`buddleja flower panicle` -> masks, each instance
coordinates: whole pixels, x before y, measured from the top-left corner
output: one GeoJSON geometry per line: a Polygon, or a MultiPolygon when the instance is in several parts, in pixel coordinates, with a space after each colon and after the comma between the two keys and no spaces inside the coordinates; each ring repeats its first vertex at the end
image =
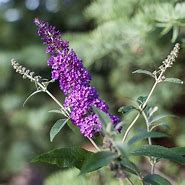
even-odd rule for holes
{"type": "Polygon", "coordinates": [[[48,46],[46,52],[51,54],[54,55],[61,51],[61,50],[66,49],[67,49],[69,45],[68,41],[62,40],[61,37],[61,33],[58,31],[57,31],[55,27],[50,25],[46,22],[42,21],[35,17],[34,22],[38,27],[38,34],[43,40],[43,44],[47,45],[48,46]]]}
{"type": "Polygon", "coordinates": [[[180,48],[180,44],[178,43],[176,43],[173,49],[167,57],[162,63],[164,64],[159,67],[161,70],[165,70],[170,67],[172,67],[173,64],[178,56],[178,55],[180,48]]]}
{"type": "Polygon", "coordinates": [[[69,46],[68,41],[62,40],[62,34],[52,26],[45,22],[38,19],[34,21],[38,28],[38,33],[39,35],[47,46],[47,53],[51,54],[47,64],[50,66],[52,71],[51,74],[53,80],[58,80],[60,88],[64,93],[66,97],[64,105],[66,109],[71,109],[70,117],[73,123],[79,127],[82,134],[87,137],[93,137],[94,134],[101,131],[102,125],[97,115],[93,111],[92,107],[95,106],[105,112],[111,119],[114,125],[115,125],[120,121],[118,117],[110,114],[108,105],[104,101],[100,99],[98,94],[96,88],[91,86],[91,76],[86,68],[84,67],[83,62],[69,46]]]}
{"type": "Polygon", "coordinates": [[[157,78],[159,82],[160,82],[166,79],[165,75],[164,74],[168,68],[171,68],[176,60],[176,59],[178,56],[178,55],[180,48],[180,44],[178,43],[176,43],[173,49],[167,57],[162,63],[162,65],[160,65],[158,70],[154,71],[153,73],[155,77],[156,80],[157,78]],[[158,76],[160,76],[160,79],[158,79],[158,76]]]}
{"type": "Polygon", "coordinates": [[[39,90],[46,91],[47,89],[48,84],[54,82],[54,80],[50,80],[50,81],[47,79],[40,77],[42,76],[36,75],[34,75],[36,74],[32,71],[21,65],[16,61],[13,59],[12,58],[11,63],[12,65],[16,72],[17,72],[22,75],[23,79],[28,79],[32,82],[34,82],[37,88],[37,90],[39,90]]]}
{"type": "Polygon", "coordinates": [[[26,78],[30,79],[31,82],[35,81],[34,82],[41,78],[42,77],[34,75],[34,72],[31,71],[25,67],[21,65],[16,61],[13,59],[12,58],[11,63],[12,65],[16,72],[17,72],[22,75],[23,79],[27,79],[26,78]]]}

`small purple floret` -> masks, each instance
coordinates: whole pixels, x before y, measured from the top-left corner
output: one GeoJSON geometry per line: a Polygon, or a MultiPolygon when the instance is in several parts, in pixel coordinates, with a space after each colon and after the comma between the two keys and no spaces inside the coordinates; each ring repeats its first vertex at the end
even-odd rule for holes
{"type": "Polygon", "coordinates": [[[98,94],[95,88],[90,85],[91,77],[87,70],[84,66],[82,61],[76,54],[73,50],[69,48],[69,43],[61,38],[62,34],[52,26],[45,22],[35,18],[34,22],[38,28],[38,35],[42,38],[43,42],[47,47],[46,52],[50,54],[50,59],[49,57],[48,64],[52,70],[52,79],[59,80],[60,89],[64,92],[65,96],[66,96],[64,106],[71,109],[70,117],[73,123],[79,127],[82,134],[87,137],[93,137],[95,133],[100,132],[102,128],[102,125],[97,116],[93,111],[92,107],[94,106],[100,109],[106,113],[111,119],[114,126],[121,120],[118,117],[110,114],[108,105],[104,101],[100,99],[98,94]]]}

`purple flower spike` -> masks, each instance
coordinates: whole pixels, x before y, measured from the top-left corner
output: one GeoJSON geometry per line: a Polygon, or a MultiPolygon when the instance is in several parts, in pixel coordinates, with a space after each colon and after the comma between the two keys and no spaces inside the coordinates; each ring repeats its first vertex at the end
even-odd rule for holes
{"type": "Polygon", "coordinates": [[[70,117],[73,123],[80,128],[80,132],[86,137],[93,137],[95,133],[101,132],[102,125],[98,117],[93,111],[92,107],[95,106],[105,112],[111,119],[114,126],[121,120],[118,117],[110,114],[108,105],[104,101],[100,99],[98,94],[95,88],[90,85],[91,77],[88,71],[83,65],[82,61],[76,54],[73,50],[69,48],[69,43],[61,38],[62,34],[54,27],[45,22],[35,18],[34,22],[38,28],[38,34],[42,39],[44,44],[47,45],[47,50],[45,51],[51,55],[48,61],[48,65],[51,67],[52,71],[51,75],[53,80],[59,80],[60,89],[63,91],[66,96],[65,101],[65,107],[71,109],[70,117]]]}

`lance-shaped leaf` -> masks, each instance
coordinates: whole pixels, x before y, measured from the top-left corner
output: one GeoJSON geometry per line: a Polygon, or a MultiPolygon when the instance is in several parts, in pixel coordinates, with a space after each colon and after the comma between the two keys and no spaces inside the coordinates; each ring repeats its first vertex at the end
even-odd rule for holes
{"type": "Polygon", "coordinates": [[[167,78],[163,81],[166,82],[175,83],[179,84],[183,84],[184,82],[181,80],[177,78],[167,78]]]}
{"type": "Polygon", "coordinates": [[[106,113],[99,109],[93,106],[93,110],[98,116],[98,117],[103,125],[107,125],[107,124],[112,122],[110,118],[106,113]]]}
{"type": "Polygon", "coordinates": [[[23,108],[27,102],[30,98],[38,93],[43,92],[43,90],[39,90],[35,91],[30,95],[27,97],[23,104],[23,108]]]}
{"type": "Polygon", "coordinates": [[[50,131],[50,141],[52,142],[54,138],[61,130],[65,125],[67,123],[68,119],[60,119],[57,121],[56,122],[52,127],[50,131]]]}
{"type": "Polygon", "coordinates": [[[73,124],[71,120],[70,119],[67,123],[68,127],[76,134],[77,134],[81,135],[79,127],[77,127],[77,126],[73,124]]]}
{"type": "Polygon", "coordinates": [[[156,128],[159,127],[161,127],[165,129],[169,129],[170,127],[167,123],[159,122],[154,122],[156,123],[152,123],[150,126],[150,129],[151,131],[156,128]]]}
{"type": "Polygon", "coordinates": [[[162,119],[169,117],[178,117],[174,115],[169,115],[171,114],[167,115],[160,115],[152,117],[149,121],[149,125],[150,124],[160,121],[162,119]]]}
{"type": "Polygon", "coordinates": [[[133,110],[137,110],[137,108],[133,106],[123,106],[119,108],[118,112],[120,112],[124,114],[127,114],[133,111],[133,110]]]}
{"type": "Polygon", "coordinates": [[[178,153],[180,155],[184,156],[185,154],[185,147],[173,147],[175,148],[170,148],[170,150],[172,150],[174,152],[178,153]]]}
{"type": "Polygon", "coordinates": [[[140,171],[139,173],[139,170],[135,164],[127,158],[126,158],[122,159],[122,161],[120,163],[122,168],[126,171],[135,175],[139,175],[140,171]]]}
{"type": "Polygon", "coordinates": [[[139,105],[143,105],[147,99],[148,96],[139,96],[137,99],[137,101],[139,105]]]}
{"type": "Polygon", "coordinates": [[[173,44],[176,40],[179,34],[179,27],[178,26],[174,26],[173,29],[172,39],[171,40],[173,44]]]}
{"type": "Polygon", "coordinates": [[[155,78],[154,74],[149,71],[140,69],[137,70],[131,73],[136,73],[145,74],[151,76],[153,78],[155,78]]]}
{"type": "Polygon", "coordinates": [[[36,157],[32,160],[32,162],[53,164],[58,166],[59,167],[63,168],[68,167],[75,167],[79,169],[81,169],[82,166],[87,157],[91,156],[93,153],[89,151],[83,149],[79,147],[68,147],[70,148],[66,148],[56,149],[40,155],[36,157]]]}
{"type": "Polygon", "coordinates": [[[141,132],[130,139],[128,143],[130,145],[135,143],[141,140],[149,138],[156,138],[169,137],[167,134],[159,132],[154,132],[156,131],[150,132],[144,131],[142,132],[141,132]]]}
{"type": "Polygon", "coordinates": [[[149,183],[151,185],[171,185],[171,184],[168,180],[161,176],[156,174],[152,174],[145,176],[143,180],[145,181],[143,182],[149,183]]]}
{"type": "Polygon", "coordinates": [[[112,127],[112,121],[108,115],[106,113],[99,109],[94,106],[92,107],[94,112],[95,112],[95,115],[96,113],[98,117],[103,126],[103,128],[107,130],[108,131],[110,131],[112,127]]]}
{"type": "Polygon", "coordinates": [[[88,156],[88,157],[84,163],[81,169],[81,174],[87,173],[90,172],[97,170],[102,167],[107,165],[113,160],[117,157],[116,156],[114,153],[106,151],[101,151],[103,152],[98,152],[93,154],[93,155],[88,156]]]}
{"type": "Polygon", "coordinates": [[[56,110],[50,110],[47,112],[52,113],[64,114],[62,110],[54,109],[56,110]]]}
{"type": "Polygon", "coordinates": [[[155,157],[161,159],[167,159],[181,164],[185,164],[185,158],[183,157],[179,154],[171,149],[161,146],[157,145],[144,145],[142,146],[137,148],[131,151],[130,154],[138,156],[144,156],[155,157]]]}

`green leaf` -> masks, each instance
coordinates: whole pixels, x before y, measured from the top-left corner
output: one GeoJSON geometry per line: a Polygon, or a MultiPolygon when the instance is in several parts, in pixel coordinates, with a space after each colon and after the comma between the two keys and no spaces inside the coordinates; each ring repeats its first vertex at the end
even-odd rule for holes
{"type": "Polygon", "coordinates": [[[138,104],[140,105],[144,104],[144,103],[147,99],[148,96],[139,96],[137,99],[138,104]]]}
{"type": "Polygon", "coordinates": [[[169,115],[171,114],[167,115],[162,115],[154,116],[150,121],[149,119],[149,124],[151,124],[157,122],[158,122],[162,119],[169,117],[178,117],[174,115],[169,115]]]}
{"type": "Polygon", "coordinates": [[[156,77],[153,75],[154,74],[149,71],[145,70],[138,69],[140,70],[137,70],[131,73],[139,73],[148,75],[154,78],[156,77]]]}
{"type": "Polygon", "coordinates": [[[111,130],[112,126],[112,121],[108,115],[106,113],[99,109],[94,106],[92,107],[94,112],[95,112],[95,115],[96,113],[98,117],[103,126],[103,130],[104,129],[108,132],[111,130]]]}
{"type": "Polygon", "coordinates": [[[131,173],[135,175],[138,175],[140,173],[137,167],[133,162],[126,158],[124,158],[120,163],[122,168],[126,171],[129,171],[127,172],[131,173]]]}
{"type": "Polygon", "coordinates": [[[178,36],[179,32],[179,28],[176,26],[173,27],[173,32],[172,39],[171,40],[173,44],[176,40],[178,36]]]}
{"type": "Polygon", "coordinates": [[[71,121],[70,119],[67,123],[67,124],[72,131],[76,134],[80,134],[81,135],[79,127],[78,127],[71,122],[71,121]]]}
{"type": "Polygon", "coordinates": [[[151,132],[154,128],[161,126],[162,128],[169,129],[170,128],[169,125],[165,124],[167,123],[159,122],[161,123],[156,122],[158,123],[152,123],[150,126],[150,128],[151,132]]]}
{"type": "Polygon", "coordinates": [[[183,84],[184,82],[181,80],[177,78],[167,78],[163,81],[166,82],[175,83],[179,84],[183,84]]]}
{"type": "Polygon", "coordinates": [[[119,149],[117,150],[119,150],[122,157],[123,158],[128,158],[130,154],[130,150],[128,149],[130,149],[127,143],[122,143],[121,141],[119,142],[115,142],[115,147],[119,149]]]}
{"type": "Polygon", "coordinates": [[[127,114],[133,111],[133,110],[137,110],[137,108],[133,106],[123,106],[119,108],[118,112],[120,112],[124,114],[127,114]]]}
{"type": "Polygon", "coordinates": [[[170,148],[171,151],[178,153],[178,154],[183,156],[184,154],[185,156],[185,147],[173,147],[175,148],[170,148]]]}
{"type": "Polygon", "coordinates": [[[152,185],[171,185],[171,184],[168,180],[161,176],[156,174],[152,174],[145,176],[143,180],[145,180],[143,181],[152,185]]]}
{"type": "Polygon", "coordinates": [[[98,117],[103,125],[107,125],[108,123],[112,123],[112,122],[110,118],[106,113],[99,109],[93,106],[93,110],[98,116],[98,117]]]}
{"type": "Polygon", "coordinates": [[[145,131],[143,132],[142,132],[138,134],[131,138],[128,142],[129,145],[133,144],[141,140],[149,138],[158,138],[165,137],[169,137],[167,134],[159,132],[154,132],[156,131],[150,132],[145,131]]]}
{"type": "Polygon", "coordinates": [[[140,147],[139,147],[136,149],[130,152],[132,155],[141,156],[146,156],[159,158],[166,159],[179,163],[185,164],[185,158],[180,155],[177,153],[168,148],[162,146],[156,145],[144,145],[140,147]]]}
{"type": "Polygon", "coordinates": [[[169,32],[172,28],[172,25],[170,24],[164,28],[161,33],[162,37],[163,36],[169,32]]]}
{"type": "Polygon", "coordinates": [[[60,131],[65,125],[67,123],[68,119],[60,119],[57,121],[56,122],[52,127],[50,131],[50,141],[52,142],[54,138],[60,131]]]}
{"type": "Polygon", "coordinates": [[[47,112],[52,113],[54,113],[63,114],[61,110],[50,110],[47,112]]]}
{"type": "Polygon", "coordinates": [[[27,102],[30,98],[38,93],[43,92],[43,90],[39,90],[35,91],[30,95],[27,97],[23,104],[23,108],[27,102]]]}
{"type": "Polygon", "coordinates": [[[113,160],[117,157],[116,156],[114,153],[106,151],[102,151],[104,152],[100,152],[94,153],[95,154],[89,156],[84,163],[81,170],[81,174],[82,174],[94,171],[102,167],[107,165],[113,160]]]}
{"type": "Polygon", "coordinates": [[[62,168],[65,167],[75,167],[79,169],[81,169],[82,166],[87,157],[91,156],[93,153],[89,151],[87,151],[79,147],[69,147],[71,148],[66,148],[56,149],[40,155],[36,157],[32,160],[32,162],[37,163],[39,162],[44,163],[52,164],[57,165],[57,166],[62,168]]]}

